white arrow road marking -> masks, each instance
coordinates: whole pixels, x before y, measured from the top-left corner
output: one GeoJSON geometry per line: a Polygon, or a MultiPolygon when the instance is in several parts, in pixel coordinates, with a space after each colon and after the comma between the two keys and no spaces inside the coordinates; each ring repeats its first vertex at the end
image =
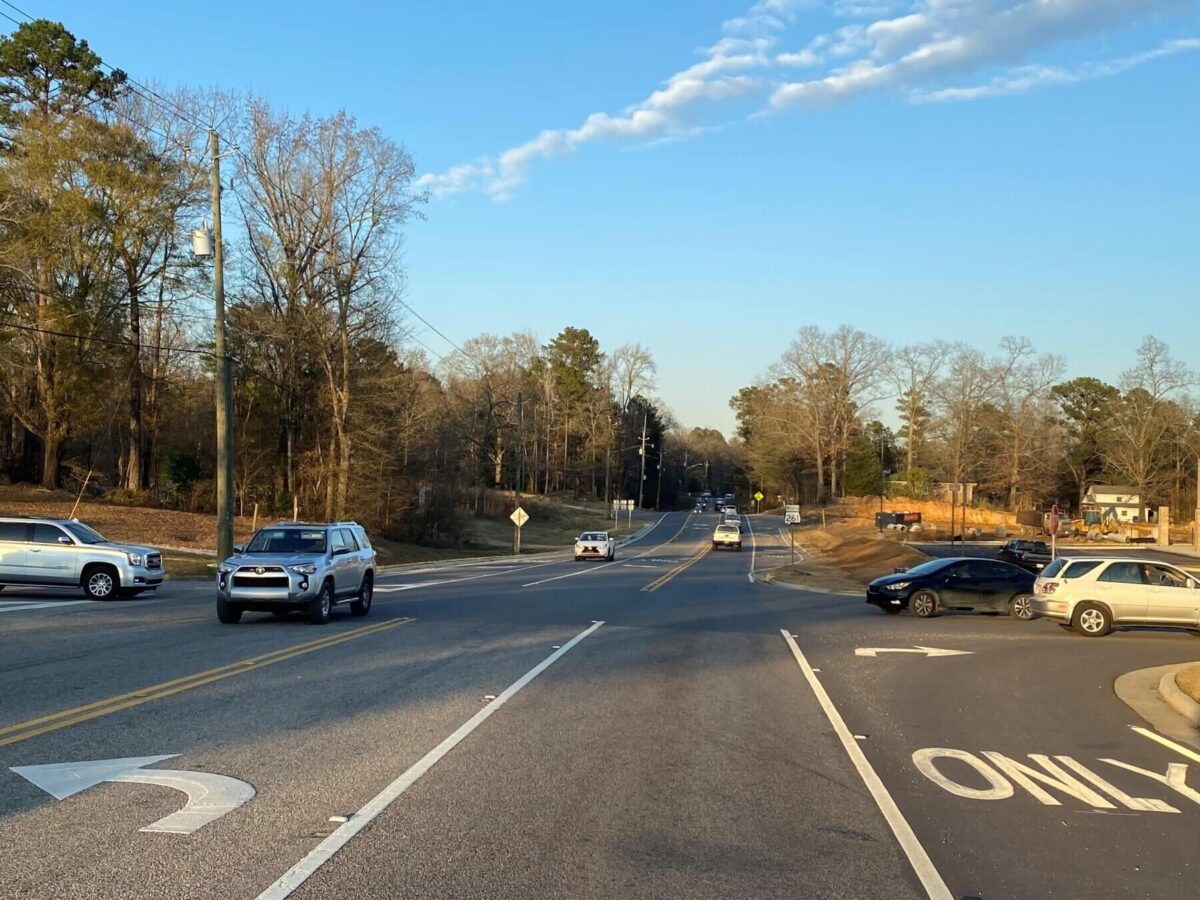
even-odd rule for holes
{"type": "Polygon", "coordinates": [[[143,767],[175,757],[171,754],[155,756],[15,767],[10,770],[60,800],[103,782],[125,782],[171,787],[186,794],[189,799],[183,808],[145,827],[140,831],[189,834],[244,804],[255,796],[255,789],[245,782],[220,774],[171,770],[156,770],[142,771],[143,767]]]}
{"type": "Polygon", "coordinates": [[[73,601],[8,601],[0,602],[0,612],[6,612],[57,607],[64,607],[78,605],[91,604],[95,601],[88,600],[75,600],[73,601]]]}
{"type": "Polygon", "coordinates": [[[967,651],[933,648],[918,645],[912,648],[855,648],[855,655],[865,657],[875,657],[879,654],[888,653],[898,653],[919,654],[928,657],[944,657],[962,655],[972,655],[974,651],[967,651]]]}

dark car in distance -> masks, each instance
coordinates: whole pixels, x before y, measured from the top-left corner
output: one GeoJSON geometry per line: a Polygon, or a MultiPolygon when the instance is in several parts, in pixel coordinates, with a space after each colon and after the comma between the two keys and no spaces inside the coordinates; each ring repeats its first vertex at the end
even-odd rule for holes
{"type": "Polygon", "coordinates": [[[1052,562],[1053,556],[1050,548],[1044,541],[1034,540],[1013,539],[1006,542],[997,553],[997,558],[1002,561],[1010,563],[1035,573],[1039,572],[1052,562]]]}
{"type": "Polygon", "coordinates": [[[878,606],[889,614],[906,609],[914,616],[926,618],[946,609],[1006,612],[1019,620],[1033,619],[1032,595],[1035,575],[1026,570],[999,560],[968,558],[934,559],[907,570],[877,578],[868,585],[866,603],[878,606]]]}

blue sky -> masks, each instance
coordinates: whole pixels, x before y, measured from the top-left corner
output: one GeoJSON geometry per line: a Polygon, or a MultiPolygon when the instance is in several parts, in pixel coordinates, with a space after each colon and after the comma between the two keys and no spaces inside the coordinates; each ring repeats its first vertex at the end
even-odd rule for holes
{"type": "MultiPolygon", "coordinates": [[[[588,327],[608,347],[635,340],[649,345],[659,364],[659,394],[684,424],[733,428],[727,398],[767,370],[801,326],[851,324],[899,344],[939,337],[993,349],[1005,334],[1028,334],[1041,349],[1065,355],[1071,372],[1116,379],[1144,333],[1164,337],[1179,358],[1199,369],[1200,211],[1200,10],[1181,0],[715,0],[563,2],[278,2],[179,4],[126,0],[118,7],[72,2],[17,3],[31,14],[60,19],[107,60],[142,80],[254,90],[293,110],[328,114],[341,106],[407,144],[435,197],[408,237],[409,302],[453,339],[530,329],[545,341],[567,324],[588,327]]],[[[418,332],[436,350],[445,347],[432,333],[418,332]]]]}

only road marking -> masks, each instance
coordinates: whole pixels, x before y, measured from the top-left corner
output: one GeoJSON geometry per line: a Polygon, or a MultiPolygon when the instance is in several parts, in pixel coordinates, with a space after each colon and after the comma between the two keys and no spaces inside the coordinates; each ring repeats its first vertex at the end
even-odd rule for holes
{"type": "Polygon", "coordinates": [[[416,621],[411,618],[401,618],[359,628],[268,653],[144,688],[0,728],[0,746],[8,745],[170,696],[298,656],[374,634],[416,621]]]}

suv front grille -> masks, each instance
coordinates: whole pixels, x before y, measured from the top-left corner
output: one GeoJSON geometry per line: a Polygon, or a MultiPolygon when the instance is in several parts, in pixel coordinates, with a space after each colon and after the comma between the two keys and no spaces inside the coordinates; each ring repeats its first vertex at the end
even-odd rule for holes
{"type": "Polygon", "coordinates": [[[235,575],[233,579],[233,586],[245,588],[285,588],[289,587],[289,580],[287,576],[265,576],[267,577],[253,576],[235,575]]]}
{"type": "Polygon", "coordinates": [[[290,587],[290,581],[284,569],[278,566],[252,566],[238,569],[235,573],[232,581],[233,587],[252,588],[286,588],[290,587]]]}

